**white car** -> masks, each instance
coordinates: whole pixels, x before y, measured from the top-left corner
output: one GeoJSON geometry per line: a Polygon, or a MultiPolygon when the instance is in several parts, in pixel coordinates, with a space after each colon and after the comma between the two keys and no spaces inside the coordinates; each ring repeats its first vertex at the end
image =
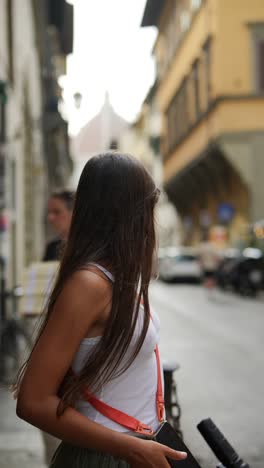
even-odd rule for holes
{"type": "Polygon", "coordinates": [[[200,282],[203,274],[202,269],[200,262],[198,253],[193,248],[189,247],[181,247],[177,248],[169,247],[163,250],[163,254],[159,260],[159,278],[164,281],[170,281],[174,280],[189,281],[194,280],[200,282]]]}

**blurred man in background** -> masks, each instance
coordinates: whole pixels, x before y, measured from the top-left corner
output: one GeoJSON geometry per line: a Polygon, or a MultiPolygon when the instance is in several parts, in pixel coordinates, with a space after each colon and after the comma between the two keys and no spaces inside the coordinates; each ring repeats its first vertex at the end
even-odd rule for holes
{"type": "Polygon", "coordinates": [[[43,259],[43,261],[52,261],[59,260],[62,247],[67,238],[70,226],[74,201],[75,193],[72,191],[67,190],[63,191],[55,192],[50,196],[48,203],[48,213],[47,215],[49,224],[55,233],[56,234],[56,238],[49,242],[46,247],[43,259]]]}
{"type": "MultiPolygon", "coordinates": [[[[70,227],[74,202],[75,194],[73,191],[66,190],[55,192],[50,196],[48,203],[47,218],[49,224],[56,235],[54,239],[47,243],[44,254],[43,261],[55,261],[60,259],[62,251],[63,245],[66,241],[70,227]]],[[[53,455],[60,442],[57,438],[53,437],[49,434],[42,432],[45,450],[45,463],[49,466],[53,455]]]]}

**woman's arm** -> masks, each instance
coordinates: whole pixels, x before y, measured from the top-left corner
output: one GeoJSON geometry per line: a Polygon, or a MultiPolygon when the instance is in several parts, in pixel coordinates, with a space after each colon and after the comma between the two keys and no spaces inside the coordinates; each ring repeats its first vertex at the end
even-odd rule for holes
{"type": "Polygon", "coordinates": [[[66,284],[56,303],[49,320],[32,354],[18,394],[17,409],[18,416],[44,430],[57,436],[62,439],[80,445],[87,446],[87,433],[82,440],[83,426],[86,426],[87,419],[73,408],[68,408],[61,417],[57,417],[57,408],[60,401],[57,395],[62,381],[70,366],[82,340],[88,333],[97,321],[106,321],[106,312],[111,302],[111,287],[107,281],[99,276],[87,271],[82,271],[75,274],[66,284]]]}
{"type": "Polygon", "coordinates": [[[46,326],[32,354],[19,391],[17,405],[17,412],[18,416],[35,426],[67,442],[80,446],[109,453],[116,457],[130,461],[132,466],[141,466],[164,467],[168,466],[164,453],[172,457],[180,458],[179,453],[162,446],[153,442],[147,442],[109,429],[90,420],[71,407],[67,408],[61,416],[57,417],[57,408],[60,401],[58,394],[61,383],[71,365],[73,358],[79,347],[81,341],[98,322],[105,322],[111,301],[111,286],[106,280],[91,272],[83,271],[75,273],[66,284],[56,303],[46,326]],[[149,451],[154,443],[154,452],[159,459],[158,464],[147,464],[150,457],[149,451]]]}

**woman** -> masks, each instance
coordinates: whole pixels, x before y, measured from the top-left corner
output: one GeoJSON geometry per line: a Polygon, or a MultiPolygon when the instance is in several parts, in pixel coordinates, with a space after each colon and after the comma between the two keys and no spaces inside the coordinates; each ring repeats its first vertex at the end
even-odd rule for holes
{"type": "Polygon", "coordinates": [[[18,392],[17,411],[18,416],[41,429],[54,435],[63,441],[53,457],[51,468],[107,467],[160,468],[170,467],[166,457],[178,460],[185,458],[185,453],[175,451],[156,442],[138,437],[122,425],[101,414],[84,396],[85,390],[108,405],[142,421],[155,431],[159,424],[156,409],[157,369],[154,350],[158,340],[158,319],[153,312],[150,320],[148,290],[151,274],[152,258],[155,245],[154,208],[158,198],[158,191],[148,173],[138,161],[130,156],[114,153],[107,153],[90,158],[83,171],[78,186],[70,230],[57,281],[49,301],[47,317],[31,355],[17,385],[18,392]]]}
{"type": "Polygon", "coordinates": [[[62,191],[54,192],[50,197],[48,203],[48,213],[47,218],[50,225],[54,231],[57,237],[48,243],[45,250],[43,261],[53,261],[59,259],[63,244],[66,241],[70,227],[75,195],[73,191],[64,190],[62,191]]]}

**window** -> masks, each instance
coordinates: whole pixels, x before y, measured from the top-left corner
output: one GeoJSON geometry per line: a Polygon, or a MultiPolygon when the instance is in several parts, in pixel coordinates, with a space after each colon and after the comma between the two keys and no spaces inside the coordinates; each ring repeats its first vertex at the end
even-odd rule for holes
{"type": "Polygon", "coordinates": [[[257,74],[256,79],[257,77],[257,90],[260,92],[264,92],[264,36],[263,39],[257,41],[256,48],[256,59],[257,71],[256,69],[257,74]]]}
{"type": "Polygon", "coordinates": [[[253,65],[254,87],[254,91],[258,93],[264,93],[264,22],[259,24],[253,25],[251,27],[253,47],[253,53],[254,61],[253,65]]]}
{"type": "Polygon", "coordinates": [[[112,150],[118,150],[118,140],[116,138],[112,138],[110,142],[109,149],[112,150]]]}
{"type": "Polygon", "coordinates": [[[4,208],[5,202],[4,204],[5,192],[5,156],[2,149],[0,149],[0,210],[4,208]]]}
{"type": "Polygon", "coordinates": [[[210,102],[211,95],[211,91],[210,86],[211,82],[210,78],[211,72],[210,67],[211,69],[211,41],[212,40],[208,39],[205,44],[203,48],[204,71],[204,88],[205,104],[205,108],[207,108],[210,102]]]}
{"type": "Polygon", "coordinates": [[[0,80],[0,143],[5,143],[6,139],[6,107],[7,97],[6,84],[5,82],[0,80]]]}
{"type": "Polygon", "coordinates": [[[187,79],[184,79],[180,87],[174,97],[169,107],[167,112],[168,132],[168,151],[174,150],[173,148],[181,139],[186,133],[189,127],[190,122],[189,119],[188,105],[187,101],[188,97],[187,90],[187,79]]]}
{"type": "Polygon", "coordinates": [[[195,119],[199,119],[198,118],[200,114],[200,102],[199,83],[199,60],[196,60],[193,65],[192,70],[193,87],[194,91],[194,105],[195,115],[195,119]]]}
{"type": "Polygon", "coordinates": [[[7,33],[8,49],[9,65],[8,63],[9,69],[8,74],[9,80],[12,84],[14,81],[14,71],[13,50],[13,0],[8,0],[7,3],[7,33]]]}
{"type": "Polygon", "coordinates": [[[168,25],[168,39],[167,43],[168,53],[168,59],[169,63],[170,63],[174,55],[175,47],[175,26],[173,21],[171,21],[168,25]]]}
{"type": "Polygon", "coordinates": [[[180,28],[178,10],[178,6],[175,4],[172,11],[167,23],[166,27],[164,30],[164,56],[165,54],[164,72],[168,68],[175,54],[180,38],[180,28]]]}

